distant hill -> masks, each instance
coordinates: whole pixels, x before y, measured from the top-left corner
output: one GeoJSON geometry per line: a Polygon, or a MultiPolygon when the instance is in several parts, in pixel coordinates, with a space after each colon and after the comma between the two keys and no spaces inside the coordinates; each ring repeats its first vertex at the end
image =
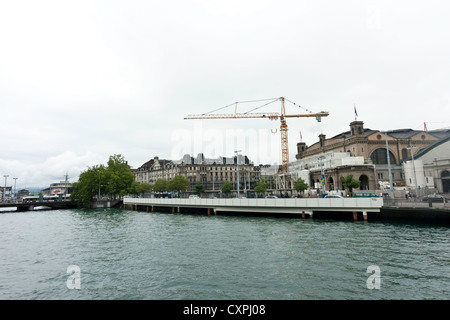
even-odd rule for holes
{"type": "Polygon", "coordinates": [[[47,187],[20,187],[22,188],[17,188],[17,191],[22,190],[28,190],[30,194],[37,194],[42,190],[46,188],[47,187]]]}

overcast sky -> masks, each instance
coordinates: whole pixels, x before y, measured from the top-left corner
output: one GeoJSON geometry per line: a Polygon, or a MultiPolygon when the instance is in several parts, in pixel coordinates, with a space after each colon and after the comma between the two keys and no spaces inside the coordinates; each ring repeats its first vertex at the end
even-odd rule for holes
{"type": "MultiPolygon", "coordinates": [[[[287,113],[298,114],[327,111],[331,114],[318,123],[314,118],[288,118],[290,158],[295,161],[296,144],[301,138],[309,145],[317,142],[320,132],[330,137],[349,129],[349,123],[355,119],[354,105],[366,128],[384,130],[407,128],[422,129],[425,121],[429,130],[450,127],[450,2],[446,0],[408,1],[340,0],[292,1],[248,0],[112,1],[45,1],[0,0],[0,185],[4,184],[3,175],[9,175],[7,185],[13,185],[13,177],[17,177],[17,188],[35,186],[44,187],[64,179],[66,172],[72,182],[77,180],[80,172],[95,164],[106,163],[110,155],[121,154],[134,169],[156,156],[168,159],[180,159],[184,153],[196,154],[203,151],[206,157],[233,156],[236,149],[256,163],[281,163],[279,122],[264,119],[212,120],[184,120],[185,115],[205,113],[237,102],[285,97],[296,104],[286,103],[287,113]]],[[[238,103],[238,111],[248,111],[266,102],[238,103]]],[[[262,112],[279,112],[281,104],[277,101],[258,110],[262,112]]],[[[236,110],[232,106],[219,112],[232,113],[236,110]]]]}

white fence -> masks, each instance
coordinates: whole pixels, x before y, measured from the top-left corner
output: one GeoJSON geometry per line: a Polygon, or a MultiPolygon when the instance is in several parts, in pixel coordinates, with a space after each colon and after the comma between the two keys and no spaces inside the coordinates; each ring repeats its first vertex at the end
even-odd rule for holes
{"type": "Polygon", "coordinates": [[[303,212],[310,213],[317,211],[367,212],[379,212],[383,204],[383,198],[308,198],[262,199],[186,199],[174,198],[170,199],[148,198],[124,198],[123,203],[127,205],[172,207],[173,208],[181,207],[194,208],[210,208],[218,211],[251,212],[293,213],[298,214],[303,212]]]}

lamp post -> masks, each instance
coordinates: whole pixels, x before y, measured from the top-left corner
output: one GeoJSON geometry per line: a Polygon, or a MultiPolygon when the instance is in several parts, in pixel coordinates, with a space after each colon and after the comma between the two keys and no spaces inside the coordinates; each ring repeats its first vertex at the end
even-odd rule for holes
{"type": "Polygon", "coordinates": [[[391,198],[393,202],[394,200],[394,194],[392,177],[390,161],[390,157],[388,144],[387,131],[385,132],[386,148],[387,158],[389,177],[390,188],[391,198]]]}
{"type": "Polygon", "coordinates": [[[16,186],[16,182],[18,178],[12,178],[15,180],[14,187],[15,200],[17,200],[16,186]]]}
{"type": "Polygon", "coordinates": [[[236,168],[237,184],[237,195],[238,199],[240,197],[239,176],[238,159],[239,152],[241,152],[241,150],[237,150],[236,152],[235,150],[236,156],[236,168]]]}
{"type": "Polygon", "coordinates": [[[9,177],[9,175],[4,175],[5,179],[5,186],[3,194],[3,201],[6,202],[6,189],[7,181],[7,177],[9,177]]]}
{"type": "MultiPolygon", "coordinates": [[[[415,184],[415,188],[416,198],[418,195],[418,187],[416,173],[415,165],[414,160],[414,156],[412,151],[411,152],[412,162],[413,166],[414,178],[415,184]]],[[[412,147],[407,147],[408,150],[412,150],[416,149],[418,147],[414,146],[410,146],[412,147]]]]}
{"type": "Polygon", "coordinates": [[[324,168],[323,159],[325,159],[325,156],[322,155],[320,156],[319,157],[321,169],[321,186],[322,194],[325,190],[325,181],[324,168]]]}

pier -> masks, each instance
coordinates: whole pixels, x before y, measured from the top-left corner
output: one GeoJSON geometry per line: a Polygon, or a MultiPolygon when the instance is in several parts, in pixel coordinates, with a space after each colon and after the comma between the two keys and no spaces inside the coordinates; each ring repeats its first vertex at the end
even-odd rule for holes
{"type": "Polygon", "coordinates": [[[5,209],[1,212],[6,212],[9,208],[12,212],[15,207],[17,211],[32,211],[39,207],[44,207],[50,209],[65,209],[76,208],[76,204],[70,201],[64,200],[62,201],[39,201],[23,203],[0,203],[0,209],[5,209]]]}
{"type": "Polygon", "coordinates": [[[168,210],[174,213],[190,212],[194,209],[209,214],[224,214],[231,213],[252,214],[289,215],[305,218],[312,218],[317,214],[323,215],[325,213],[330,216],[346,213],[356,221],[362,217],[363,220],[368,220],[370,214],[374,214],[379,213],[383,205],[383,198],[297,198],[275,199],[189,199],[172,198],[170,199],[152,198],[124,198],[123,205],[127,208],[135,210],[156,211],[159,209],[168,210]]]}

